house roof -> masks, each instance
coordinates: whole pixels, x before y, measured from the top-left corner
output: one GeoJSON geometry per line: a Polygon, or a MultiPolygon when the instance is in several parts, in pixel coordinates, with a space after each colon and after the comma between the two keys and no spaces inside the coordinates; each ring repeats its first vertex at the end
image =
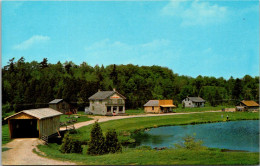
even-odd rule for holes
{"type": "Polygon", "coordinates": [[[191,101],[196,102],[205,102],[205,100],[200,97],[188,97],[191,101]]]}
{"type": "Polygon", "coordinates": [[[55,99],[50,102],[48,103],[51,104],[56,104],[64,100],[62,99],[55,99]]]}
{"type": "Polygon", "coordinates": [[[90,97],[89,96],[89,100],[102,100],[107,98],[115,94],[115,93],[122,97],[123,99],[127,99],[125,97],[116,91],[99,91],[97,92],[93,95],[90,97]]]}
{"type": "Polygon", "coordinates": [[[38,119],[42,119],[56,116],[61,115],[62,115],[62,113],[50,108],[38,108],[40,109],[36,109],[24,110],[12,115],[5,118],[5,120],[10,118],[18,114],[23,113],[27,114],[34,117],[38,119]]]}
{"type": "Polygon", "coordinates": [[[249,101],[244,100],[240,102],[247,106],[259,106],[259,104],[254,101],[250,100],[251,101],[249,101]]]}
{"type": "Polygon", "coordinates": [[[159,106],[159,100],[150,100],[143,106],[159,106]]]}

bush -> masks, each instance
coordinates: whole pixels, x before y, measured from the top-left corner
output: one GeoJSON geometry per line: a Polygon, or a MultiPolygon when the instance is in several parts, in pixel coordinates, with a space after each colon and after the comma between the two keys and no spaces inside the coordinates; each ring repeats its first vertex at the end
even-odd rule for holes
{"type": "Polygon", "coordinates": [[[181,149],[196,150],[200,150],[207,149],[206,147],[202,146],[203,142],[204,141],[200,140],[196,141],[195,138],[196,137],[191,136],[187,136],[183,138],[183,142],[177,143],[179,144],[174,144],[177,149],[181,149]]]}
{"type": "Polygon", "coordinates": [[[81,146],[81,142],[78,140],[72,138],[69,134],[70,133],[66,133],[62,141],[62,143],[59,149],[62,153],[82,153],[82,149],[83,150],[81,146]]]}
{"type": "Polygon", "coordinates": [[[107,153],[111,153],[122,152],[122,147],[118,140],[116,131],[113,129],[109,130],[106,134],[106,138],[105,143],[106,151],[107,153]]]}
{"type": "Polygon", "coordinates": [[[103,135],[102,130],[100,126],[96,121],[91,130],[90,142],[88,143],[89,147],[87,151],[87,154],[92,155],[100,155],[106,153],[105,144],[105,139],[103,135]]]}

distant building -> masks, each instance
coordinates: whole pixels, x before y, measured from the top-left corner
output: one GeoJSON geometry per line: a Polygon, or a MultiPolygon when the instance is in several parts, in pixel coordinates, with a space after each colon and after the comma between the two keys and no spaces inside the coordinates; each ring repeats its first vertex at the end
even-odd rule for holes
{"type": "Polygon", "coordinates": [[[100,90],[89,98],[90,102],[89,111],[94,114],[105,115],[116,115],[125,114],[125,100],[126,98],[115,90],[114,88],[113,91],[100,91],[100,90]]]}
{"type": "Polygon", "coordinates": [[[71,111],[71,107],[69,103],[68,103],[62,99],[55,99],[50,102],[49,103],[49,108],[51,108],[60,112],[64,114],[69,113],[71,111]]]}
{"type": "Polygon", "coordinates": [[[149,100],[144,106],[144,111],[147,113],[163,113],[172,112],[172,108],[174,108],[177,106],[173,105],[173,100],[149,100]]]}
{"type": "Polygon", "coordinates": [[[259,111],[259,104],[254,101],[250,100],[251,101],[242,100],[236,107],[236,111],[259,111]]]}
{"type": "Polygon", "coordinates": [[[204,107],[205,105],[205,103],[206,101],[200,97],[189,97],[185,98],[182,102],[184,106],[185,107],[204,107]]]}

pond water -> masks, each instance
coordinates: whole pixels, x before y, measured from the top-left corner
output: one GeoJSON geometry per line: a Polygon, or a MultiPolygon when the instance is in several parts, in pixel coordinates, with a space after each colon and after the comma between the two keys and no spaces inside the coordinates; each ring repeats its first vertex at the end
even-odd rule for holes
{"type": "Polygon", "coordinates": [[[184,136],[191,135],[195,137],[195,138],[203,141],[203,145],[208,147],[225,149],[236,150],[242,150],[254,152],[259,152],[259,120],[246,120],[242,121],[233,121],[216,123],[200,124],[194,125],[172,126],[161,127],[157,128],[153,128],[141,134],[136,136],[137,145],[147,145],[153,147],[174,147],[174,143],[179,143],[184,136]]]}

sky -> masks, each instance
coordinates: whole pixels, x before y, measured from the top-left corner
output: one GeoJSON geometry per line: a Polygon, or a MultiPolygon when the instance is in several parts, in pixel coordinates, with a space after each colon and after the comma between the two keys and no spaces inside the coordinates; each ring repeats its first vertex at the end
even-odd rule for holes
{"type": "Polygon", "coordinates": [[[183,1],[179,0],[161,1],[129,1],[43,1],[38,2],[28,1],[2,1],[2,67],[8,64],[9,59],[15,57],[15,61],[23,56],[27,62],[36,61],[40,62],[46,57],[49,63],[71,61],[78,65],[85,62],[92,66],[98,65],[123,64],[145,65],[146,66],[157,65],[170,68],[175,73],[195,77],[199,75],[206,76],[223,77],[227,79],[231,76],[241,79],[244,75],[259,76],[259,1],[255,0],[227,1],[197,1],[183,1]]]}

